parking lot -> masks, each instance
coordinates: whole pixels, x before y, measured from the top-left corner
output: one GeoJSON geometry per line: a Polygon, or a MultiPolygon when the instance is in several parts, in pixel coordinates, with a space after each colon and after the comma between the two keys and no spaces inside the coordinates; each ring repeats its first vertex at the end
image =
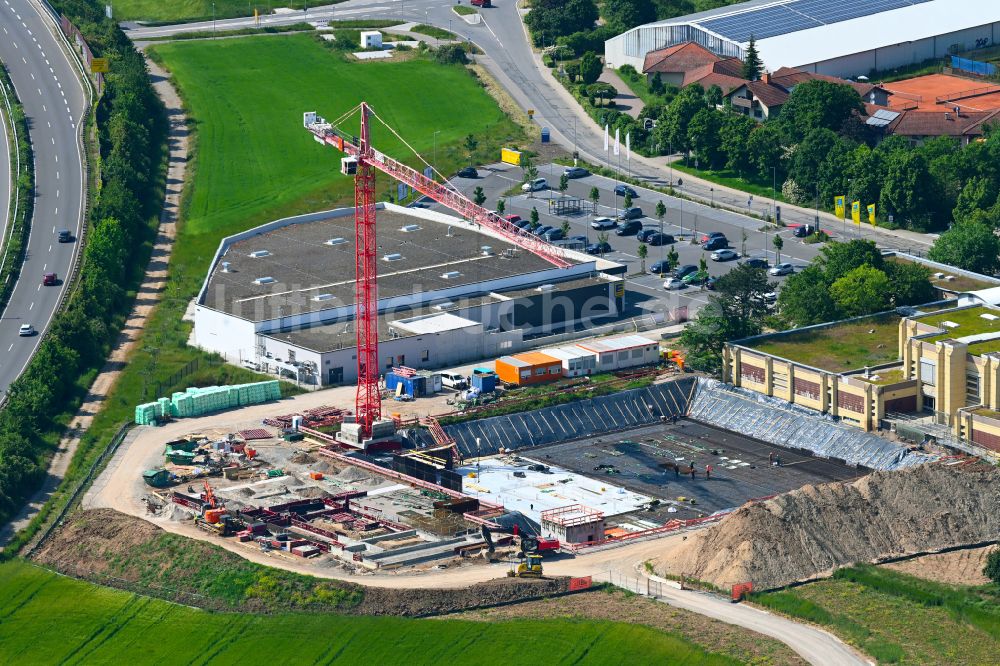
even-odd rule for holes
{"type": "MultiPolygon", "coordinates": [[[[672,246],[677,251],[680,265],[698,265],[702,256],[708,262],[709,275],[717,277],[729,271],[744,258],[766,258],[772,266],[776,261],[773,239],[776,232],[784,240],[780,261],[792,263],[796,270],[803,268],[818,255],[821,245],[804,243],[794,236],[794,229],[768,225],[758,219],[669,196],[641,187],[630,186],[636,193],[632,205],[642,208],[643,216],[640,220],[644,228],[660,231],[660,224],[654,215],[657,201],[663,201],[666,211],[661,232],[674,236],[674,245],[648,246],[646,273],[642,273],[636,234],[618,236],[613,229],[607,232],[612,250],[604,256],[629,266],[629,289],[653,297],[644,301],[640,307],[652,311],[670,311],[679,306],[687,306],[691,315],[707,302],[710,293],[698,286],[669,291],[663,288],[664,279],[648,272],[653,264],[666,258],[672,246]],[[728,240],[728,247],[740,255],[741,259],[724,262],[711,261],[709,252],[690,241],[711,232],[722,232],[728,240]]],[[[505,198],[505,214],[515,214],[528,219],[533,208],[538,209],[540,224],[561,228],[564,219],[570,223],[569,237],[582,236],[589,243],[596,243],[600,232],[590,227],[594,217],[616,217],[624,207],[624,198],[613,194],[617,183],[614,179],[593,175],[570,180],[564,197],[558,191],[559,178],[565,167],[555,164],[538,165],[538,177],[546,179],[550,188],[529,194],[520,192],[522,173],[521,168],[505,164],[493,164],[478,168],[478,178],[454,178],[451,183],[470,198],[476,187],[482,187],[486,197],[485,206],[495,210],[498,199],[505,198]],[[587,212],[549,213],[556,203],[578,198],[587,212]],[[591,212],[590,191],[596,186],[600,194],[596,212],[591,212]],[[503,197],[511,188],[516,188],[519,194],[503,197]]],[[[769,211],[771,202],[758,201],[751,204],[753,210],[759,213],[769,211]]],[[[780,284],[786,277],[771,278],[780,284]]],[[[838,229],[830,229],[831,236],[836,237],[838,229]]]]}

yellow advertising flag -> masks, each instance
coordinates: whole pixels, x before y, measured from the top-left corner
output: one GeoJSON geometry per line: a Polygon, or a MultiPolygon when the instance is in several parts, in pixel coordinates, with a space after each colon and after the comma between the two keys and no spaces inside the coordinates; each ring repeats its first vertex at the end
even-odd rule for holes
{"type": "Polygon", "coordinates": [[[876,226],[876,208],[875,204],[871,204],[867,206],[868,216],[868,221],[872,226],[876,226]]]}
{"type": "Polygon", "coordinates": [[[852,219],[855,224],[860,225],[860,201],[853,201],[852,204],[852,219]]]}
{"type": "Polygon", "coordinates": [[[846,213],[845,208],[845,196],[835,196],[835,206],[836,216],[840,218],[844,218],[846,213]]]}

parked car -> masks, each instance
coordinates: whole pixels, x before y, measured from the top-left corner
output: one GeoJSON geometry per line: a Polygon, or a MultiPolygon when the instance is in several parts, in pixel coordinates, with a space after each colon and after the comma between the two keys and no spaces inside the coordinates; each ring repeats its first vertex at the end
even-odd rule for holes
{"type": "Polygon", "coordinates": [[[712,276],[711,276],[705,281],[704,285],[707,290],[715,290],[716,286],[717,278],[712,276]]]}
{"type": "Polygon", "coordinates": [[[570,179],[582,178],[590,175],[590,171],[584,168],[576,166],[577,167],[569,167],[564,170],[563,175],[570,179]]]}
{"type": "Polygon", "coordinates": [[[626,194],[634,199],[639,197],[637,192],[631,187],[624,184],[618,184],[614,189],[615,195],[624,197],[626,194]]]}
{"type": "Polygon", "coordinates": [[[554,227],[547,225],[540,225],[534,229],[531,233],[536,236],[540,237],[545,234],[545,233],[554,229],[554,227]]]}
{"type": "Polygon", "coordinates": [[[702,245],[702,248],[707,251],[712,251],[722,249],[728,247],[728,240],[723,236],[721,237],[717,236],[712,238],[711,238],[702,245]]]}
{"type": "Polygon", "coordinates": [[[778,296],[776,292],[766,292],[763,296],[764,303],[770,305],[776,303],[778,296]]]}
{"type": "Polygon", "coordinates": [[[57,232],[57,241],[60,243],[67,243],[73,240],[71,233],[68,229],[62,229],[57,232]]]}
{"type": "Polygon", "coordinates": [[[773,276],[782,276],[794,273],[794,266],[790,263],[780,263],[769,269],[768,273],[773,276]]]}
{"type": "Polygon", "coordinates": [[[698,270],[685,276],[682,280],[685,284],[692,285],[700,285],[707,282],[710,277],[707,271],[702,271],[698,270]]]}
{"type": "Polygon", "coordinates": [[[519,223],[523,219],[519,215],[515,214],[510,214],[503,216],[503,219],[513,224],[519,223]]]}
{"type": "Polygon", "coordinates": [[[618,217],[619,220],[635,220],[643,217],[643,210],[639,207],[631,207],[622,210],[618,217]]]}
{"type": "Polygon", "coordinates": [[[720,237],[724,239],[726,238],[723,232],[710,232],[702,235],[699,242],[703,244],[707,242],[713,238],[720,237]]]}
{"type": "Polygon", "coordinates": [[[615,231],[615,234],[619,236],[633,235],[643,228],[640,221],[636,220],[631,220],[622,223],[615,231]]]}
{"type": "Polygon", "coordinates": [[[683,289],[686,285],[682,280],[675,277],[670,277],[665,280],[663,285],[664,289],[669,290],[678,290],[683,289]]]}
{"type": "Polygon", "coordinates": [[[675,243],[675,239],[672,235],[656,232],[648,237],[647,244],[651,246],[657,246],[673,244],[675,243]]]}
{"type": "Polygon", "coordinates": [[[793,236],[800,238],[804,238],[812,235],[816,232],[816,228],[813,225],[807,224],[801,225],[795,228],[793,232],[793,236]]]}
{"type": "Polygon", "coordinates": [[[459,373],[451,372],[440,372],[443,387],[444,386],[458,390],[462,390],[468,388],[466,377],[459,373]]]}
{"type": "Polygon", "coordinates": [[[743,262],[744,264],[754,268],[767,269],[769,265],[766,259],[762,258],[754,257],[756,258],[748,258],[743,262]]]}
{"type": "Polygon", "coordinates": [[[469,166],[461,169],[456,173],[459,178],[478,178],[478,172],[473,166],[469,166]]]}
{"type": "Polygon", "coordinates": [[[47,286],[53,286],[57,284],[57,277],[56,273],[52,272],[48,272],[43,274],[42,285],[47,286]]]}
{"type": "Polygon", "coordinates": [[[484,8],[492,8],[492,0],[470,0],[470,3],[472,6],[484,8]]]}
{"type": "Polygon", "coordinates": [[[564,239],[564,234],[561,228],[552,228],[540,236],[544,239],[549,242],[560,240],[564,239]]]}
{"type": "Polygon", "coordinates": [[[649,237],[658,232],[654,229],[650,228],[643,228],[637,233],[636,237],[639,242],[647,242],[649,237]]]}
{"type": "Polygon", "coordinates": [[[591,223],[591,227],[598,230],[606,230],[615,228],[617,226],[617,222],[613,219],[608,217],[596,217],[591,223]]]}
{"type": "Polygon", "coordinates": [[[523,184],[521,188],[522,192],[531,192],[549,189],[545,178],[537,178],[529,182],[523,184]]]}
{"type": "Polygon", "coordinates": [[[520,219],[512,224],[519,229],[523,230],[527,230],[531,223],[529,220],[520,219]]]}
{"type": "Polygon", "coordinates": [[[666,260],[654,262],[649,268],[649,273],[656,275],[661,275],[661,276],[670,272],[670,262],[666,260]]]}
{"type": "Polygon", "coordinates": [[[682,279],[687,276],[698,271],[698,266],[694,265],[684,265],[679,267],[674,271],[673,276],[679,279],[682,279]]]}
{"type": "Polygon", "coordinates": [[[19,328],[18,335],[21,337],[26,337],[31,336],[35,334],[35,330],[31,324],[22,324],[19,328]]]}
{"type": "Polygon", "coordinates": [[[586,249],[587,254],[594,255],[601,255],[613,252],[613,249],[608,242],[601,242],[588,245],[586,249]]]}
{"type": "Polygon", "coordinates": [[[574,235],[576,236],[571,236],[566,239],[568,240],[581,242],[585,243],[589,243],[589,238],[584,235],[574,235]]]}
{"type": "Polygon", "coordinates": [[[722,249],[712,253],[711,258],[714,261],[728,261],[736,259],[740,256],[738,253],[730,249],[722,249]]]}

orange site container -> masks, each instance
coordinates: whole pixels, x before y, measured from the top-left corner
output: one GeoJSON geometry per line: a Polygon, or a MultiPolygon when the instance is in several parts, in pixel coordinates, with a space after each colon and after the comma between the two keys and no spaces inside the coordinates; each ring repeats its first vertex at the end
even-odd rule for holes
{"type": "Polygon", "coordinates": [[[309,475],[311,479],[316,480],[321,480],[324,478],[324,474],[320,472],[310,472],[310,474],[309,475]]]}
{"type": "Polygon", "coordinates": [[[540,352],[529,352],[503,357],[497,360],[495,364],[496,373],[500,380],[506,383],[520,386],[537,384],[556,380],[562,376],[562,369],[561,360],[540,352]]]}

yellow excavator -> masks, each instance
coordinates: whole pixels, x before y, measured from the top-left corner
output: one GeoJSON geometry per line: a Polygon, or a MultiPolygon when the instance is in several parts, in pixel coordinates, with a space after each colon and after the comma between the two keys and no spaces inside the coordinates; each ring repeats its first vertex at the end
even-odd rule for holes
{"type": "Polygon", "coordinates": [[[507,573],[508,577],[535,578],[543,578],[542,556],[536,553],[525,553],[523,558],[517,565],[516,569],[512,567],[507,573]]]}

